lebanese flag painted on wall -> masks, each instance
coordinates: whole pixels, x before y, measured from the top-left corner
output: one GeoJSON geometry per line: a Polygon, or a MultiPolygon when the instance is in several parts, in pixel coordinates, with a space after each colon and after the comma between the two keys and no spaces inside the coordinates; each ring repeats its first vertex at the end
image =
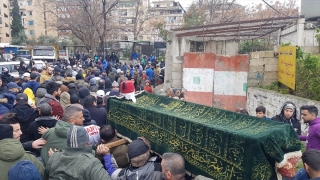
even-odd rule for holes
{"type": "Polygon", "coordinates": [[[239,108],[245,108],[246,104],[246,97],[247,81],[249,65],[249,56],[245,55],[239,55],[231,57],[225,56],[218,56],[213,53],[184,53],[183,70],[183,87],[187,90],[185,93],[185,100],[190,102],[234,111],[239,108]]]}

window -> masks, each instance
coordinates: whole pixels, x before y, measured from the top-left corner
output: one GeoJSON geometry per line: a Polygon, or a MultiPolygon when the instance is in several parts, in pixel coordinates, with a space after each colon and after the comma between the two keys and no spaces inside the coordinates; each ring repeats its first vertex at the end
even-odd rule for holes
{"type": "Polygon", "coordinates": [[[28,1],[28,6],[32,6],[32,1],[28,1]]]}
{"type": "Polygon", "coordinates": [[[34,35],[34,31],[32,30],[30,30],[29,33],[30,35],[34,35]]]}
{"type": "Polygon", "coordinates": [[[33,26],[34,25],[34,21],[32,20],[30,20],[29,23],[30,26],[33,26]]]}
{"type": "Polygon", "coordinates": [[[29,11],[29,15],[31,16],[32,15],[32,11],[29,11]]]}

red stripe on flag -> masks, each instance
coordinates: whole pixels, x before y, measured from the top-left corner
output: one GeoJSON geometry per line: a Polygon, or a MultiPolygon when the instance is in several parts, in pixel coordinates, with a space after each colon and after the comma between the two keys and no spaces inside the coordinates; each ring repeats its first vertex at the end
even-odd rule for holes
{"type": "Polygon", "coordinates": [[[215,71],[227,71],[244,72],[248,72],[249,68],[249,56],[247,55],[239,55],[230,57],[224,56],[217,56],[215,60],[215,71]]]}
{"type": "Polygon", "coordinates": [[[185,53],[184,54],[184,58],[183,67],[186,68],[201,68],[214,69],[215,63],[216,55],[212,53],[195,53],[187,52],[185,53]]]}
{"type": "Polygon", "coordinates": [[[184,94],[184,100],[186,101],[195,103],[212,107],[212,101],[213,93],[211,92],[198,92],[186,91],[184,94]]]}

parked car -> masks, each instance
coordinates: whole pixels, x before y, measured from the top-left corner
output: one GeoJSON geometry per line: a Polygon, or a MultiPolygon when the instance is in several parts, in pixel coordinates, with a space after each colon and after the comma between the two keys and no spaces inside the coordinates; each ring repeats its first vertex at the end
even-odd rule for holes
{"type": "MultiPolygon", "coordinates": [[[[12,61],[10,62],[0,62],[0,73],[2,73],[2,68],[5,67],[8,69],[9,73],[13,76],[18,77],[19,75],[17,67],[21,66],[20,65],[20,61],[12,61]]],[[[45,67],[45,63],[44,62],[40,60],[35,60],[37,61],[33,61],[35,62],[35,66],[39,69],[41,69],[44,65],[45,67]]],[[[27,64],[29,64],[29,60],[27,60],[23,61],[27,64]]]]}

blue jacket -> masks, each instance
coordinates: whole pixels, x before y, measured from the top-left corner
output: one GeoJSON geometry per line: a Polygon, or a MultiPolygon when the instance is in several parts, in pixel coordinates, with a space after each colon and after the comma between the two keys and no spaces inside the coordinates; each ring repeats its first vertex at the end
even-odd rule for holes
{"type": "Polygon", "coordinates": [[[36,92],[39,87],[40,86],[38,82],[34,81],[28,81],[23,87],[23,92],[26,88],[30,88],[33,92],[34,95],[36,95],[36,92]]]}
{"type": "Polygon", "coordinates": [[[146,69],[146,74],[151,82],[152,78],[153,79],[154,72],[153,71],[151,68],[147,68],[149,69],[146,69]]]}
{"type": "Polygon", "coordinates": [[[132,59],[137,59],[139,56],[135,51],[132,55],[132,59]]]}
{"type": "Polygon", "coordinates": [[[102,71],[105,71],[105,69],[108,65],[108,61],[107,63],[106,60],[103,60],[102,65],[102,71]]]}
{"type": "Polygon", "coordinates": [[[15,100],[16,100],[16,96],[17,94],[13,92],[9,92],[11,91],[4,93],[3,92],[0,96],[0,99],[6,98],[8,101],[9,102],[1,104],[3,105],[10,110],[11,109],[13,108],[15,100]]]}
{"type": "Polygon", "coordinates": [[[0,104],[0,114],[1,116],[6,113],[9,112],[9,109],[1,103],[0,104]]]}
{"type": "Polygon", "coordinates": [[[151,62],[156,58],[154,56],[150,56],[149,58],[149,62],[150,60],[151,62]]]}
{"type": "Polygon", "coordinates": [[[131,76],[135,75],[134,74],[134,68],[133,68],[129,70],[131,71],[130,72],[131,76]]]}

